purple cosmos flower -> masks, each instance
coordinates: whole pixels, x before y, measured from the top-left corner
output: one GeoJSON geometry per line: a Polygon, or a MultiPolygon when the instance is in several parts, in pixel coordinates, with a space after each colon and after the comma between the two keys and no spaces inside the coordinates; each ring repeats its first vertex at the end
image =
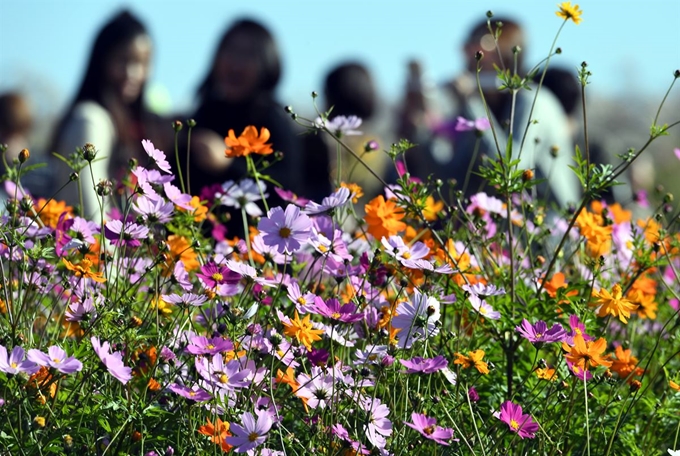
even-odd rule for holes
{"type": "Polygon", "coordinates": [[[381,242],[387,254],[396,258],[403,265],[412,269],[433,269],[432,265],[423,259],[431,253],[429,249],[424,243],[419,241],[410,246],[406,245],[401,237],[395,235],[389,237],[389,239],[383,237],[381,242]]]}
{"type": "Polygon", "coordinates": [[[183,261],[178,260],[175,265],[173,269],[173,276],[182,289],[186,291],[190,291],[194,288],[189,280],[189,275],[184,265],[183,261]]]}
{"type": "Polygon", "coordinates": [[[360,364],[380,364],[383,358],[388,355],[388,347],[385,345],[369,345],[363,350],[358,349],[356,352],[357,362],[360,364]]]}
{"type": "Polygon", "coordinates": [[[166,202],[161,199],[155,200],[141,194],[132,205],[132,210],[142,217],[145,222],[152,223],[166,223],[171,220],[174,209],[174,204],[170,202],[166,202]]]}
{"type": "Polygon", "coordinates": [[[381,403],[377,398],[371,399],[360,400],[360,406],[369,416],[366,428],[366,435],[369,441],[377,448],[384,448],[386,445],[386,438],[392,434],[392,423],[387,417],[390,412],[387,406],[381,403]]]}
{"type": "Polygon", "coordinates": [[[212,396],[208,392],[201,388],[197,385],[195,385],[190,388],[186,386],[174,383],[167,388],[171,391],[190,400],[197,402],[205,402],[211,400],[212,396]]]}
{"type": "Polygon", "coordinates": [[[509,401],[505,401],[501,406],[501,410],[498,418],[509,426],[510,430],[517,433],[522,439],[527,438],[534,438],[539,428],[538,424],[533,419],[530,415],[522,413],[522,407],[509,401]]]}
{"type": "Polygon", "coordinates": [[[144,239],[149,235],[149,228],[129,222],[124,223],[119,220],[109,220],[105,226],[105,237],[110,240],[113,245],[118,246],[122,246],[139,247],[141,244],[139,240],[144,239]]]}
{"type": "Polygon", "coordinates": [[[64,350],[57,346],[52,346],[48,348],[48,354],[44,353],[36,349],[32,349],[28,351],[27,359],[39,365],[57,369],[60,373],[69,374],[80,371],[84,365],[74,357],[68,357],[64,350]]]}
{"type": "Polygon", "coordinates": [[[168,174],[172,174],[170,165],[166,159],[165,153],[155,148],[153,144],[150,140],[144,139],[142,142],[143,147],[148,156],[152,159],[161,170],[168,174]]]}
{"type": "Polygon", "coordinates": [[[319,349],[313,348],[311,351],[307,352],[307,357],[311,364],[315,366],[324,366],[327,364],[330,354],[327,350],[323,349],[319,349]]]}
{"type": "Polygon", "coordinates": [[[300,211],[299,207],[289,204],[284,211],[281,207],[275,207],[269,210],[266,218],[261,219],[258,225],[258,229],[262,234],[264,243],[277,249],[279,253],[291,254],[299,250],[303,243],[307,242],[311,235],[312,223],[309,217],[300,211]]]}
{"type": "Polygon", "coordinates": [[[0,372],[14,375],[23,372],[33,374],[39,370],[39,366],[34,362],[29,360],[25,360],[24,357],[25,353],[23,348],[19,346],[15,346],[9,356],[6,347],[0,345],[0,372]]]}
{"type": "Polygon", "coordinates": [[[192,197],[191,195],[182,193],[180,189],[168,182],[166,182],[163,186],[166,197],[175,205],[179,207],[188,211],[194,211],[195,208],[190,204],[192,197]]]}
{"type": "Polygon", "coordinates": [[[149,171],[144,168],[140,166],[138,166],[131,170],[131,172],[137,179],[137,185],[136,192],[153,200],[157,200],[161,199],[161,197],[152,186],[152,182],[153,183],[149,177],[149,171]]]}
{"type": "Polygon", "coordinates": [[[527,320],[523,318],[521,326],[516,327],[516,331],[520,333],[521,336],[533,343],[543,343],[560,342],[564,340],[567,334],[563,327],[558,324],[554,324],[549,330],[545,321],[539,320],[533,325],[527,320]]]}
{"type": "Polygon", "coordinates": [[[331,211],[334,209],[342,206],[349,201],[352,196],[349,189],[345,187],[341,187],[332,194],[324,198],[320,204],[313,201],[308,202],[305,207],[304,212],[310,215],[315,215],[331,211]]]}
{"type": "Polygon", "coordinates": [[[287,295],[290,300],[295,304],[296,308],[301,315],[308,312],[314,304],[316,296],[315,294],[309,292],[305,293],[301,292],[298,282],[291,282],[287,287],[287,295]]]}
{"type": "Polygon", "coordinates": [[[468,298],[470,302],[473,309],[484,317],[493,320],[497,320],[501,318],[501,312],[497,311],[490,305],[486,301],[475,295],[471,294],[468,298]]]}
{"type": "Polygon", "coordinates": [[[425,416],[427,415],[412,412],[412,423],[404,422],[405,425],[410,427],[418,432],[426,438],[434,441],[442,445],[449,445],[448,441],[453,438],[453,429],[440,427],[436,425],[437,422],[435,418],[425,416]]]}
{"type": "Polygon", "coordinates": [[[585,379],[587,381],[591,380],[593,376],[592,373],[568,361],[567,360],[567,364],[570,371],[575,377],[582,381],[585,379]]]}
{"type": "Polygon", "coordinates": [[[118,379],[121,383],[125,384],[132,378],[132,372],[131,368],[125,366],[122,360],[122,356],[120,352],[109,353],[110,347],[109,342],[100,343],[100,340],[96,337],[92,337],[91,342],[95,352],[98,356],[111,375],[118,379]]]}
{"type": "Polygon", "coordinates": [[[207,297],[204,295],[199,295],[192,293],[186,293],[181,295],[177,294],[167,295],[162,295],[161,297],[165,302],[176,305],[193,306],[201,306],[207,301],[207,297]]]}
{"type": "Polygon", "coordinates": [[[410,301],[400,303],[396,310],[397,315],[392,320],[392,327],[400,330],[397,334],[399,348],[410,348],[414,341],[422,339],[436,335],[439,330],[436,324],[439,320],[440,316],[440,303],[434,298],[420,293],[417,289],[412,296],[410,301]]]}
{"type": "Polygon", "coordinates": [[[198,372],[209,384],[225,390],[232,390],[245,387],[249,384],[248,378],[251,374],[250,369],[242,369],[238,360],[233,360],[225,363],[222,356],[213,356],[210,360],[204,357],[199,357],[195,358],[195,366],[198,372]]]}
{"type": "Polygon", "coordinates": [[[269,196],[265,191],[267,186],[261,181],[256,182],[251,179],[244,179],[237,184],[232,180],[225,182],[222,186],[222,192],[217,194],[220,200],[223,205],[237,209],[244,208],[246,213],[253,217],[258,217],[262,216],[263,212],[255,202],[269,196]]]}
{"type": "Polygon", "coordinates": [[[230,429],[234,436],[226,437],[226,442],[234,447],[233,451],[237,453],[245,453],[251,451],[266,441],[267,434],[271,428],[273,423],[269,413],[264,412],[256,413],[257,419],[250,412],[246,412],[241,415],[241,425],[231,422],[230,429]]]}
{"type": "Polygon", "coordinates": [[[351,302],[341,305],[339,301],[335,298],[331,298],[326,301],[322,298],[318,296],[314,298],[314,305],[309,310],[320,315],[345,323],[353,323],[363,319],[363,313],[356,313],[356,305],[351,302]]]}
{"type": "Polygon", "coordinates": [[[439,355],[433,358],[424,358],[416,356],[410,360],[399,360],[400,363],[408,369],[404,372],[409,374],[416,373],[421,373],[428,374],[436,372],[444,368],[448,365],[448,361],[443,356],[439,355]]]}
{"type": "Polygon", "coordinates": [[[480,399],[480,397],[478,393],[474,387],[470,387],[467,393],[469,398],[471,402],[478,402],[480,399]]]}
{"type": "Polygon", "coordinates": [[[363,133],[355,129],[360,127],[362,123],[362,119],[353,115],[349,116],[339,115],[330,120],[320,117],[315,120],[314,124],[317,128],[321,129],[325,127],[327,129],[333,134],[338,137],[349,135],[359,135],[363,133]]]}
{"type": "Polygon", "coordinates": [[[233,350],[234,346],[231,341],[222,337],[214,337],[209,339],[203,336],[195,336],[192,337],[189,345],[185,349],[186,352],[195,355],[203,355],[207,354],[211,355],[215,355],[221,352],[233,350]]]}
{"type": "Polygon", "coordinates": [[[294,204],[300,207],[304,207],[310,200],[306,198],[301,197],[292,192],[278,187],[274,187],[274,190],[281,199],[286,202],[294,204]]]}

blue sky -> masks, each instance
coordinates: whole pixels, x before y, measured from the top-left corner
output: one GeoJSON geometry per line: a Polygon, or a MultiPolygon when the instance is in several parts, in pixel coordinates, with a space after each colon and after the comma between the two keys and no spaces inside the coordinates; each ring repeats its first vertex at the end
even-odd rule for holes
{"type": "MultiPolygon", "coordinates": [[[[433,81],[444,81],[461,69],[460,45],[472,22],[483,17],[487,10],[517,18],[527,26],[530,42],[527,51],[528,62],[536,62],[546,55],[562,20],[555,15],[557,1],[382,0],[199,0],[195,1],[141,0],[130,2],[115,0],[0,0],[0,90],[11,88],[33,89],[35,85],[47,85],[57,94],[55,103],[64,102],[72,96],[81,77],[94,35],[111,14],[127,6],[146,23],[151,32],[155,45],[153,83],[165,89],[175,109],[191,105],[195,88],[205,72],[219,36],[233,20],[243,16],[255,17],[271,28],[280,45],[284,60],[284,77],[278,93],[282,102],[298,106],[311,103],[306,94],[320,88],[324,72],[343,59],[357,59],[366,63],[374,73],[381,95],[390,101],[397,98],[404,84],[407,59],[419,56],[433,81]]],[[[564,53],[554,62],[574,68],[583,60],[588,62],[593,73],[591,91],[608,96],[622,96],[632,90],[643,94],[658,95],[663,93],[672,79],[672,72],[680,66],[677,26],[680,15],[680,0],[583,0],[578,2],[584,12],[582,24],[567,23],[558,42],[564,53]]]]}

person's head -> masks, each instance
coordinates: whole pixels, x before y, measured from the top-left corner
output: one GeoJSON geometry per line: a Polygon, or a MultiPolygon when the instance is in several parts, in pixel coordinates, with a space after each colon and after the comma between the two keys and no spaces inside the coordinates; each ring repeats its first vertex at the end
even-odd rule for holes
{"type": "Polygon", "coordinates": [[[0,142],[9,142],[13,137],[20,136],[26,136],[29,132],[33,124],[33,118],[30,107],[26,99],[20,94],[13,92],[8,92],[0,95],[0,142]]]}
{"type": "Polygon", "coordinates": [[[518,71],[523,71],[523,65],[525,50],[525,34],[519,23],[511,19],[494,17],[491,21],[491,31],[486,20],[480,22],[473,26],[463,47],[467,63],[467,69],[472,73],[476,73],[478,63],[474,55],[479,51],[483,51],[483,57],[479,64],[483,72],[495,73],[494,64],[500,67],[513,68],[515,56],[512,49],[518,46],[522,49],[517,55],[518,71]],[[502,24],[496,44],[493,32],[497,31],[500,23],[502,24]]]}
{"type": "Polygon", "coordinates": [[[75,101],[93,100],[105,105],[108,98],[113,97],[124,104],[129,105],[141,102],[144,87],[149,75],[152,44],[147,31],[143,24],[129,12],[123,11],[114,17],[99,31],[91,51],[87,69],[75,101]]]}
{"type": "Polygon", "coordinates": [[[278,48],[272,34],[262,25],[254,20],[242,19],[233,24],[225,33],[220,41],[209,73],[199,88],[199,94],[203,97],[216,97],[229,102],[241,102],[252,98],[259,94],[271,94],[275,90],[281,75],[281,63],[278,48]]]}
{"type": "Polygon", "coordinates": [[[350,62],[337,66],[328,73],[325,80],[324,91],[327,109],[333,107],[332,116],[339,115],[355,115],[365,120],[370,118],[375,111],[376,95],[372,78],[366,67],[358,63],[350,62]]]}

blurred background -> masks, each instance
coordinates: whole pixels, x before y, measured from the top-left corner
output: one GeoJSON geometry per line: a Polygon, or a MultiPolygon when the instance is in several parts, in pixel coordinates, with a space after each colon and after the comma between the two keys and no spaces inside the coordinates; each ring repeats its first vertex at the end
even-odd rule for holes
{"type": "MultiPolygon", "coordinates": [[[[151,78],[145,98],[154,111],[170,116],[192,111],[196,104],[196,90],[208,69],[222,32],[231,22],[242,17],[253,17],[271,30],[281,53],[284,68],[277,95],[278,100],[304,114],[312,113],[311,90],[321,91],[324,76],[336,63],[347,60],[361,61],[371,72],[385,114],[402,101],[407,80],[409,59],[419,59],[423,70],[423,82],[435,85],[450,79],[463,69],[462,44],[472,23],[483,18],[487,10],[519,20],[528,32],[526,58],[531,67],[546,56],[563,21],[555,15],[557,1],[513,1],[459,2],[432,0],[312,0],[210,1],[138,0],[132,3],[118,0],[79,1],[75,0],[0,0],[0,92],[12,91],[24,94],[34,115],[32,143],[46,149],[50,130],[78,88],[96,32],[116,12],[126,7],[148,26],[154,47],[151,78]]],[[[566,23],[556,44],[564,51],[550,63],[576,71],[581,61],[587,61],[593,74],[588,91],[588,110],[591,132],[610,155],[643,146],[657,107],[680,65],[677,26],[680,10],[679,1],[581,0],[582,24],[566,23]]],[[[680,171],[680,163],[672,152],[680,143],[677,127],[670,136],[659,140],[638,167],[640,185],[650,190],[660,184],[680,196],[680,179],[673,179],[680,171]]],[[[675,87],[660,117],[661,123],[676,121],[680,116],[680,87],[675,87]]]]}

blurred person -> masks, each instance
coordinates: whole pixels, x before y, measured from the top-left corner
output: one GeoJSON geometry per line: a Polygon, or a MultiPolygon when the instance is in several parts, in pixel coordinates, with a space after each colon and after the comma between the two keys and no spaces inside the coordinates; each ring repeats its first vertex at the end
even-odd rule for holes
{"type": "MultiPolygon", "coordinates": [[[[88,143],[94,145],[97,151],[96,159],[91,163],[93,178],[86,166],[79,175],[83,194],[82,215],[91,216],[99,211],[99,204],[95,186],[103,179],[113,179],[119,181],[126,175],[129,161],[135,157],[143,165],[149,161],[141,145],[142,138],[151,140],[158,149],[165,150],[171,131],[159,117],[149,111],[144,102],[145,86],[149,77],[152,52],[152,41],[144,25],[128,11],[122,11],[109,20],[98,33],[91,51],[85,73],[77,93],[55,131],[52,150],[65,157],[88,143]]],[[[63,198],[69,205],[76,205],[79,201],[77,182],[71,182],[56,198],[63,198]]],[[[72,170],[62,162],[57,160],[57,178],[54,183],[55,189],[68,182],[72,170]]],[[[109,198],[104,198],[105,210],[109,205],[109,198]]]]}
{"type": "MultiPolygon", "coordinates": [[[[363,120],[357,130],[361,133],[344,136],[340,139],[349,147],[377,174],[384,179],[390,162],[389,158],[380,148],[390,144],[390,130],[386,122],[387,117],[381,114],[377,91],[370,72],[363,64],[355,62],[345,62],[336,66],[326,75],[324,85],[324,109],[330,112],[329,121],[339,116],[356,116],[363,120]],[[373,145],[378,145],[378,150],[366,151],[373,145]]],[[[305,137],[305,157],[303,161],[305,180],[305,188],[302,193],[306,197],[319,201],[333,191],[333,184],[338,179],[337,142],[326,134],[311,134],[305,137]]],[[[347,151],[341,148],[340,177],[341,182],[359,184],[367,200],[381,193],[383,185],[366,167],[347,151]]]]}
{"type": "MultiPolygon", "coordinates": [[[[568,70],[563,68],[550,66],[545,72],[543,79],[543,86],[551,91],[559,101],[568,117],[569,132],[573,141],[578,144],[584,157],[586,156],[585,139],[582,112],[582,96],[581,85],[576,74],[576,70],[568,70]]],[[[598,165],[610,164],[605,149],[590,131],[588,149],[591,163],[598,165]]],[[[616,186],[606,189],[599,197],[612,204],[616,199],[621,202],[630,200],[632,196],[629,186],[616,186]]],[[[536,74],[535,82],[539,83],[542,72],[536,74]]],[[[619,180],[626,178],[622,175],[619,180]]]]}
{"type": "MultiPolygon", "coordinates": [[[[25,96],[17,92],[7,92],[0,95],[0,144],[8,145],[5,156],[8,165],[18,158],[21,149],[28,149],[31,157],[30,165],[45,161],[41,149],[36,151],[33,135],[35,121],[31,105],[25,96]]],[[[48,167],[34,169],[27,173],[22,173],[21,181],[22,187],[34,196],[45,196],[51,190],[49,171],[48,167]]],[[[2,163],[2,171],[5,171],[4,163],[2,163]]]]}
{"type": "MultiPolygon", "coordinates": [[[[473,27],[463,46],[463,52],[466,59],[466,71],[440,88],[436,98],[440,106],[425,106],[425,111],[434,110],[435,114],[423,115],[422,99],[410,94],[404,104],[401,123],[403,132],[408,136],[409,130],[403,126],[410,126],[411,141],[423,145],[416,155],[407,152],[407,162],[411,171],[423,179],[432,173],[435,178],[456,180],[456,189],[463,190],[466,197],[481,191],[494,192],[477,173],[483,156],[498,157],[498,150],[490,130],[481,134],[473,129],[465,131],[456,127],[458,117],[473,121],[487,117],[487,112],[480,96],[476,78],[479,64],[479,84],[490,112],[489,122],[496,130],[500,151],[505,153],[510,131],[510,124],[513,102],[510,90],[499,90],[500,82],[494,67],[513,69],[516,65],[518,75],[524,75],[525,33],[517,22],[503,18],[494,18],[491,28],[502,22],[502,32],[496,41],[485,20],[473,27]],[[436,125],[423,125],[423,119],[443,119],[436,125]],[[478,52],[484,53],[480,61],[475,58],[478,52]],[[475,153],[477,140],[480,146],[475,153]]],[[[564,207],[570,202],[576,203],[580,196],[578,180],[568,166],[575,164],[572,159],[573,149],[567,118],[557,99],[547,90],[540,90],[530,83],[531,91],[523,89],[517,92],[514,104],[514,120],[512,128],[513,158],[520,158],[519,169],[532,169],[538,178],[545,178],[548,182],[538,186],[538,197],[548,197],[564,207]]]]}
{"type": "MultiPolygon", "coordinates": [[[[252,125],[259,130],[263,127],[271,131],[270,142],[274,150],[283,153],[284,159],[263,171],[287,189],[299,192],[301,143],[296,134],[295,124],[285,112],[283,107],[274,96],[282,73],[282,64],[277,44],[269,30],[255,20],[243,19],[231,25],[221,38],[208,72],[198,90],[199,105],[192,117],[197,122],[191,141],[191,155],[189,161],[189,173],[191,192],[198,195],[200,189],[230,180],[237,181],[246,176],[246,161],[242,158],[225,158],[225,139],[231,129],[238,138],[247,126],[252,125]]],[[[272,205],[279,202],[268,184],[272,205]]],[[[266,158],[271,162],[277,161],[273,154],[266,158]]],[[[180,156],[180,162],[184,168],[184,158],[180,156]]]]}

